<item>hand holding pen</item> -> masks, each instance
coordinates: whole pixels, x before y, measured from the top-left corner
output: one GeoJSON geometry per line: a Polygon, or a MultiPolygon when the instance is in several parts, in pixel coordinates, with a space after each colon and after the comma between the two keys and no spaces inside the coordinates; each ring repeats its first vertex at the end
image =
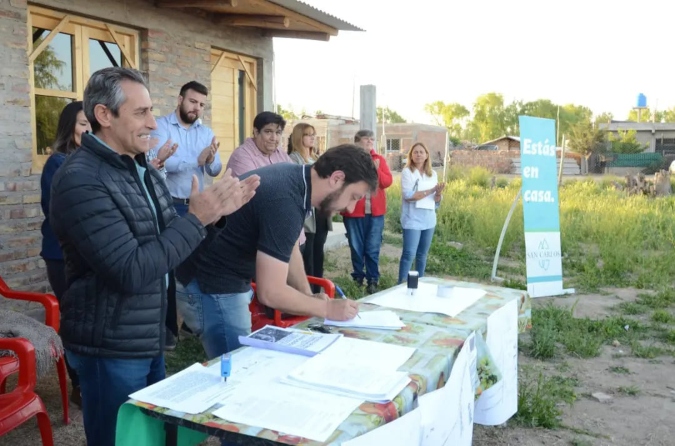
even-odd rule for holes
{"type": "MultiPolygon", "coordinates": [[[[345,294],[342,290],[338,285],[335,285],[336,292],[337,292],[339,297],[344,300],[348,300],[345,294]]],[[[358,307],[357,305],[357,310],[356,317],[360,318],[360,316],[358,313],[358,307]]],[[[352,300],[351,302],[353,302],[352,300]]]]}

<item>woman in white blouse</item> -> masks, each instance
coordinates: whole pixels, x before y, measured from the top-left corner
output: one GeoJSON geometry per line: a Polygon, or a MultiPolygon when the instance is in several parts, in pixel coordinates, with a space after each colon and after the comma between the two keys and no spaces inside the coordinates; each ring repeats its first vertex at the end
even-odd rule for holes
{"type": "Polygon", "coordinates": [[[403,249],[400,261],[398,283],[405,281],[408,273],[412,269],[413,260],[421,278],[424,274],[428,254],[436,224],[436,209],[440,202],[445,183],[439,183],[436,172],[432,170],[429,151],[423,143],[418,142],[414,144],[408,153],[406,166],[402,172],[402,206],[401,223],[403,230],[403,249]]]}

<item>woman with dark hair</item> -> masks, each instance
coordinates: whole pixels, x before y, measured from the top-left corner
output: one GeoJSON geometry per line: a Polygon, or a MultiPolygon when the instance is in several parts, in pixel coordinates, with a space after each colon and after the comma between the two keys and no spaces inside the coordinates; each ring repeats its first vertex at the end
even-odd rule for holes
{"type": "MultiPolygon", "coordinates": [[[[316,215],[316,209],[312,208],[312,214],[305,220],[304,229],[306,240],[302,252],[305,271],[308,276],[323,277],[324,253],[324,246],[326,242],[328,233],[332,228],[332,222],[330,217],[323,215],[316,215]]],[[[300,123],[294,126],[288,145],[288,153],[292,161],[300,165],[312,164],[318,159],[318,155],[315,144],[316,132],[312,125],[305,123],[300,123]]],[[[319,292],[318,286],[312,286],[314,292],[319,292]]]]}
{"type": "MultiPolygon", "coordinates": [[[[68,155],[75,151],[81,145],[81,135],[87,131],[91,131],[91,127],[84,114],[82,101],[76,101],[65,106],[59,119],[55,141],[52,147],[52,153],[44,166],[41,178],[41,204],[45,219],[42,225],[42,250],[40,254],[44,260],[46,265],[48,280],[56,298],[60,301],[66,289],[65,264],[60,246],[49,222],[49,208],[51,184],[55,173],[63,163],[68,155]]],[[[78,378],[76,373],[66,362],[73,389],[70,398],[71,402],[81,408],[81,397],[78,378]]]]}

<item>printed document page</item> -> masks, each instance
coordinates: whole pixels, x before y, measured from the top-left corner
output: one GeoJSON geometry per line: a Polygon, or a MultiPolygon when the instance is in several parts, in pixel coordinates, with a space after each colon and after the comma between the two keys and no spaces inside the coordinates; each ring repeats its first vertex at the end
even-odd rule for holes
{"type": "Polygon", "coordinates": [[[309,439],[320,442],[326,441],[339,425],[360,406],[363,400],[354,398],[329,394],[320,391],[300,388],[276,382],[270,382],[264,385],[240,387],[222,401],[223,405],[212,413],[216,416],[232,422],[255,426],[309,439]]]}
{"type": "Polygon", "coordinates": [[[413,295],[408,295],[407,288],[397,288],[368,300],[366,302],[386,307],[418,312],[439,313],[454,317],[472,305],[485,295],[485,291],[480,289],[460,287],[453,287],[452,293],[443,289],[443,297],[438,297],[438,285],[420,281],[418,289],[413,295]]]}
{"type": "Polygon", "coordinates": [[[197,414],[205,411],[222,399],[223,395],[227,394],[230,390],[227,383],[222,382],[219,372],[215,374],[197,362],[196,364],[157,383],[129,395],[130,398],[150,404],[190,414],[197,414]]]}
{"type": "Polygon", "coordinates": [[[354,368],[363,367],[374,367],[386,370],[396,371],[407,362],[417,349],[414,347],[403,346],[353,338],[344,337],[341,338],[328,348],[312,359],[315,362],[342,363],[354,368]]]}

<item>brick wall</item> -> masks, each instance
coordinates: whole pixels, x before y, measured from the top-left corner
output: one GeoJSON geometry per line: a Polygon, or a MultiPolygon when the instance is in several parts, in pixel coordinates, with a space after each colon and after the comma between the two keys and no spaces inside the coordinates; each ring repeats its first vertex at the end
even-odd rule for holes
{"type": "MultiPolygon", "coordinates": [[[[0,61],[0,101],[4,104],[0,111],[0,275],[13,287],[26,290],[45,291],[49,290],[43,262],[39,256],[41,245],[40,227],[43,220],[40,204],[40,173],[32,170],[32,139],[29,77],[27,51],[27,2],[23,0],[1,0],[0,5],[0,61]]],[[[179,10],[156,8],[152,0],[109,1],[105,0],[40,0],[30,3],[140,30],[140,69],[147,73],[154,105],[162,115],[174,110],[180,86],[193,79],[210,86],[210,47],[247,55],[258,60],[258,110],[271,109],[272,103],[271,87],[273,50],[271,38],[264,38],[259,30],[227,27],[179,10]]],[[[205,123],[210,123],[210,106],[205,113],[205,123]]]]}
{"type": "MultiPolygon", "coordinates": [[[[4,44],[0,47],[0,97],[4,105],[0,111],[0,275],[13,287],[43,291],[47,290],[44,269],[44,263],[39,256],[41,245],[40,227],[43,219],[40,207],[40,190],[39,177],[32,174],[32,137],[30,107],[30,90],[26,48],[27,42],[27,2],[23,0],[4,0],[0,9],[0,36],[4,44]]],[[[13,306],[22,307],[12,302],[13,306]]]]}
{"type": "Polygon", "coordinates": [[[466,150],[452,150],[450,153],[450,166],[471,167],[483,167],[495,173],[511,173],[512,165],[511,159],[521,156],[519,151],[510,151],[466,150]]]}
{"type": "MultiPolygon", "coordinates": [[[[452,150],[450,153],[450,166],[473,167],[483,167],[495,173],[513,173],[512,159],[516,158],[520,158],[520,150],[452,150]]],[[[579,155],[573,152],[565,152],[565,159],[575,159],[579,165],[579,155]]],[[[557,157],[560,158],[561,151],[557,150],[557,157]]]]}

